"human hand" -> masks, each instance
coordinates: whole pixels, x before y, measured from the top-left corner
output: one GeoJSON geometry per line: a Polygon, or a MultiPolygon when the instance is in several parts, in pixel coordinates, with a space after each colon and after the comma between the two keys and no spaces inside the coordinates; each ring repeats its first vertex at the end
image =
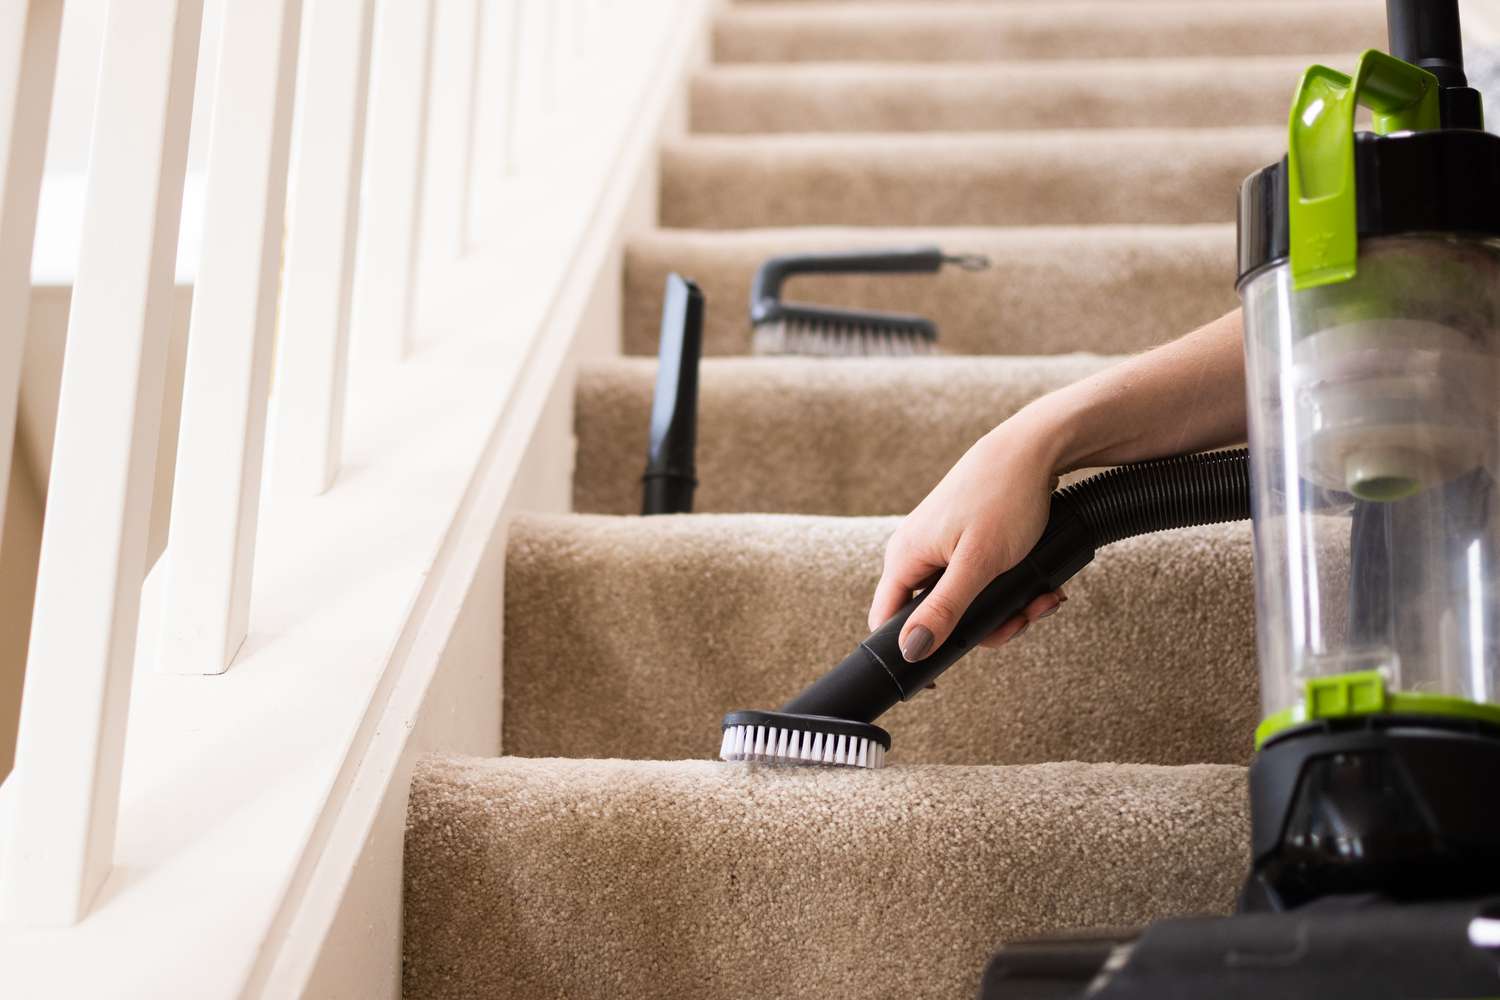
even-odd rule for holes
{"type": "MultiPolygon", "coordinates": [[[[1057,458],[1046,431],[1023,414],[994,429],[974,444],[902,523],[887,543],[883,572],[868,614],[872,631],[891,617],[941,570],[942,574],[904,625],[899,641],[903,656],[911,663],[923,659],[945,641],[966,609],[983,587],[1019,562],[1038,541],[1048,519],[1057,458]]],[[[991,647],[1002,645],[1025,630],[1032,622],[1055,612],[1067,598],[1060,592],[1040,596],[980,643],[991,647]]]]}

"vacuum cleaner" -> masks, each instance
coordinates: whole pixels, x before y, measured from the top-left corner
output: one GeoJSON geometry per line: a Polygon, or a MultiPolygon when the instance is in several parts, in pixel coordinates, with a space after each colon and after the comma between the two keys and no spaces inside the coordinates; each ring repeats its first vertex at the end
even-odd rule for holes
{"type": "Polygon", "coordinates": [[[1391,53],[1365,52],[1350,75],[1317,65],[1305,72],[1291,108],[1287,157],[1247,178],[1239,192],[1239,289],[1244,307],[1249,449],[1124,467],[1054,495],[1047,529],[1027,560],[989,586],[945,646],[919,664],[904,664],[893,639],[921,596],[779,712],[735,712],[723,719],[722,758],[801,763],[883,763],[891,739],[874,718],[916,693],[989,631],[1086,563],[1095,548],[1120,536],[1254,514],[1258,652],[1264,713],[1249,774],[1250,864],[1235,916],[1170,919],[1136,931],[1111,931],[1006,945],[984,971],[982,998],[1123,1000],[1193,998],[1500,997],[1500,501],[1500,137],[1481,131],[1480,99],[1464,78],[1456,0],[1387,0],[1391,53]],[[1354,130],[1359,107],[1370,110],[1373,132],[1354,130]]]}

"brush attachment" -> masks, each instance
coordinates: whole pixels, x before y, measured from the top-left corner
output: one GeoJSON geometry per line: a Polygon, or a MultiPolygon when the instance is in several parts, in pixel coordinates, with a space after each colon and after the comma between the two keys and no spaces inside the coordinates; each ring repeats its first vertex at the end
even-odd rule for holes
{"type": "Polygon", "coordinates": [[[844,660],[774,712],[737,711],[723,717],[720,755],[722,759],[871,766],[850,758],[846,740],[843,761],[838,761],[838,736],[872,738],[880,745],[879,762],[890,748],[889,735],[871,723],[887,710],[927,690],[945,670],[1040,595],[1054,592],[1094,558],[1097,548],[1139,534],[1175,528],[1245,519],[1251,515],[1247,451],[1241,449],[1134,463],[1116,468],[1054,492],[1048,522],[1036,546],[1015,566],[990,582],[973,600],[943,644],[921,661],[907,662],[899,649],[900,632],[927,592],[920,593],[861,642],[844,660]]]}
{"type": "Polygon", "coordinates": [[[878,726],[846,719],[781,712],[744,710],[730,713],[723,719],[720,758],[727,761],[742,761],[772,764],[845,766],[875,769],[883,767],[891,736],[878,726]]]}
{"type": "Polygon", "coordinates": [[[793,255],[770,258],[758,269],[751,288],[750,317],[753,331],[752,350],[757,355],[798,355],[827,357],[904,356],[934,353],[937,349],[938,330],[932,321],[917,315],[836,308],[781,301],[783,283],[799,274],[935,273],[947,263],[972,271],[989,267],[989,259],[976,255],[947,255],[936,246],[865,251],[793,255]]]}

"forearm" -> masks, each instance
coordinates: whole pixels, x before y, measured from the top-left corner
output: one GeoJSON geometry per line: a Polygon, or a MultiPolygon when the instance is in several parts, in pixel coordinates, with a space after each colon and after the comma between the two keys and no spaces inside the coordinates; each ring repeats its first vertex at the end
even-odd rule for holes
{"type": "Polygon", "coordinates": [[[1047,449],[1055,473],[1116,464],[1234,444],[1246,438],[1246,409],[1242,318],[1236,310],[1175,341],[1133,357],[1033,402],[1013,419],[1030,426],[1047,449]]]}

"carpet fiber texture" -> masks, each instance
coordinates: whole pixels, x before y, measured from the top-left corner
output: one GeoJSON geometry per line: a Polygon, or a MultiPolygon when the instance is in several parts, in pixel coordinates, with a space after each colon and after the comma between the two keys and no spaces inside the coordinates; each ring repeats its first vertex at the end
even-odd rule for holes
{"type": "Polygon", "coordinates": [[[1003,941],[1066,928],[1133,925],[1159,916],[1230,910],[1247,852],[1244,770],[1230,766],[1163,767],[1061,763],[1016,767],[894,767],[875,773],[703,763],[436,758],[421,762],[413,779],[406,844],[404,996],[410,1000],[618,1000],[743,1000],[748,997],[867,997],[909,1000],[972,997],[987,956],[1003,941]]]}
{"type": "MultiPolygon", "coordinates": [[[[700,759],[717,754],[721,715],[736,708],[776,708],[843,658],[867,634],[866,613],[893,519],[694,515],[656,518],[536,517],[515,522],[509,535],[505,595],[504,749],[517,755],[700,759]]],[[[881,718],[893,736],[892,761],[991,764],[1073,759],[1171,764],[1245,762],[1258,715],[1249,525],[1229,524],[1146,536],[1109,546],[1067,587],[1067,606],[1000,650],[978,649],[925,692],[881,718]]]]}
{"type": "MultiPolygon", "coordinates": [[[[764,359],[724,358],[705,360],[700,371],[695,512],[767,511],[851,515],[906,513],[916,504],[974,441],[1032,399],[1102,368],[1111,359],[1090,355],[927,359],[916,365],[901,359],[859,359],[836,363],[804,358],[764,359]]],[[[573,505],[581,512],[639,514],[655,368],[653,359],[639,358],[591,364],[580,370],[575,402],[576,462],[573,505]]]]}
{"type": "Polygon", "coordinates": [[[1238,186],[1247,174],[1281,157],[1285,146],[1284,127],[1229,127],[1209,129],[1052,130],[1003,133],[954,133],[692,137],[666,144],[662,158],[661,222],[668,227],[735,228],[799,225],[998,225],[1232,222],[1238,186]]]}
{"type": "Polygon", "coordinates": [[[1294,82],[1310,62],[1353,66],[1355,52],[1341,57],[1283,56],[1141,60],[1069,60],[1011,63],[940,63],[745,65],[720,66],[697,75],[691,90],[691,119],[694,132],[711,133],[974,131],[1012,129],[1156,127],[1206,127],[1233,124],[1283,124],[1294,82]]]}
{"type": "Polygon", "coordinates": [[[965,4],[906,3],[864,6],[845,3],[738,5],[721,16],[715,30],[714,53],[717,62],[1034,60],[1091,57],[1169,58],[1185,54],[1227,56],[1359,50],[1386,45],[1381,4],[1367,0],[1352,2],[1208,3],[1198,0],[1153,3],[1073,2],[1063,3],[965,4]]]}
{"type": "Polygon", "coordinates": [[[706,295],[704,345],[705,355],[742,355],[750,353],[749,288],[756,269],[769,257],[789,253],[934,244],[949,252],[974,252],[989,256],[992,267],[975,273],[947,267],[935,275],[808,275],[793,279],[784,289],[784,299],[856,309],[913,312],[937,323],[942,351],[956,355],[1048,355],[1081,352],[1112,354],[1145,350],[1216,317],[1236,306],[1233,225],[882,229],[809,227],[768,230],[658,230],[631,240],[625,262],[624,351],[654,357],[658,349],[663,290],[667,273],[674,271],[695,279],[706,295]]]}

